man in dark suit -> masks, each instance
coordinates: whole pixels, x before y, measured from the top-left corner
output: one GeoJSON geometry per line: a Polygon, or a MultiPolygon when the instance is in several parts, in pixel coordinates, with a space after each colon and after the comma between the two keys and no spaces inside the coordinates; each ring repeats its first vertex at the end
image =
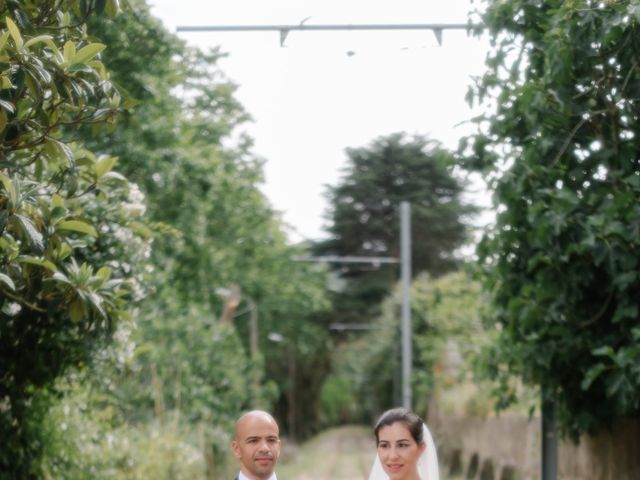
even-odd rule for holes
{"type": "Polygon", "coordinates": [[[277,480],[274,471],[280,453],[281,443],[279,436],[279,429],[277,423],[269,413],[257,409],[244,414],[236,421],[234,439],[231,444],[234,456],[239,460],[240,471],[235,480],[277,480]]]}

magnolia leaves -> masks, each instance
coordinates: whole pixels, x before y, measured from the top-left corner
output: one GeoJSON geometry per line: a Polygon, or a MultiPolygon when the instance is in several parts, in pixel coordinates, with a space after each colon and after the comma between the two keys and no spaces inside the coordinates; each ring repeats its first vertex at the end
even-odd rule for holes
{"type": "Polygon", "coordinates": [[[103,121],[108,128],[121,105],[121,94],[109,81],[107,72],[98,55],[107,47],[101,43],[62,37],[44,33],[29,38],[10,17],[5,17],[6,29],[0,33],[0,122],[0,138],[3,132],[5,140],[14,139],[21,134],[25,135],[24,142],[15,146],[45,144],[47,155],[51,158],[69,158],[69,153],[62,142],[58,143],[61,132],[65,126],[77,126],[86,122],[96,125],[103,121]]]}
{"type": "MultiPolygon", "coordinates": [[[[91,266],[85,262],[79,266],[72,255],[76,249],[93,242],[99,235],[92,223],[73,217],[77,207],[66,207],[68,202],[58,194],[52,194],[49,203],[35,193],[32,182],[16,176],[12,178],[0,172],[0,205],[4,205],[0,234],[0,256],[3,266],[0,272],[0,291],[12,291],[13,298],[20,303],[38,309],[28,297],[32,279],[41,276],[43,281],[61,283],[61,288],[46,288],[36,296],[46,303],[58,298],[69,305],[69,314],[74,321],[79,321],[91,312],[106,320],[108,316],[105,307],[105,300],[117,294],[121,281],[108,283],[112,270],[103,266],[94,274],[91,266]],[[42,271],[38,274],[35,269],[42,271]]],[[[114,160],[105,160],[96,168],[103,177],[113,165],[114,160]]]]}

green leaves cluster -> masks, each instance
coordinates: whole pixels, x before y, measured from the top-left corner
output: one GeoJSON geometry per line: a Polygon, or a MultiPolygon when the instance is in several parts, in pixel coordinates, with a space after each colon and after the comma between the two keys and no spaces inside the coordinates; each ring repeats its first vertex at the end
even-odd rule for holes
{"type": "Polygon", "coordinates": [[[482,19],[491,31],[495,48],[487,62],[488,69],[469,98],[494,104],[495,112],[479,120],[480,133],[471,142],[469,165],[485,173],[493,185],[499,214],[495,228],[486,235],[479,249],[494,307],[489,322],[500,330],[499,341],[488,357],[489,374],[502,379],[504,399],[510,397],[509,375],[519,375],[527,384],[540,385],[559,406],[563,430],[573,436],[599,430],[620,417],[640,414],[640,350],[637,346],[639,329],[638,272],[640,220],[640,178],[638,124],[640,91],[638,2],[634,1],[607,2],[516,0],[490,3],[482,19]]]}

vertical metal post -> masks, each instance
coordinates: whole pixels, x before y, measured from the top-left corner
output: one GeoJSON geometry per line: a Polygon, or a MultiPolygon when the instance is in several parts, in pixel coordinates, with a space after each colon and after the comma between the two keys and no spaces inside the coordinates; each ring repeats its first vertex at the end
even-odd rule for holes
{"type": "Polygon", "coordinates": [[[250,328],[250,353],[252,360],[256,360],[258,356],[258,315],[257,306],[253,300],[247,298],[247,303],[249,304],[250,312],[250,320],[249,324],[250,328]]]}
{"type": "Polygon", "coordinates": [[[558,452],[556,422],[556,407],[554,399],[548,399],[543,393],[542,398],[542,461],[541,469],[542,471],[541,480],[557,480],[557,475],[558,452]]]}
{"type": "Polygon", "coordinates": [[[401,226],[400,238],[401,242],[401,274],[402,296],[402,320],[401,324],[402,350],[402,388],[403,406],[408,409],[412,409],[411,372],[412,361],[411,326],[410,290],[411,276],[411,235],[410,212],[410,204],[407,202],[401,202],[400,208],[401,226]]]}
{"type": "Polygon", "coordinates": [[[250,347],[250,356],[252,363],[250,377],[251,383],[250,387],[251,397],[251,401],[254,408],[258,409],[261,407],[260,382],[261,375],[258,366],[259,349],[258,340],[258,309],[256,303],[251,299],[247,297],[247,303],[249,304],[250,314],[249,324],[250,330],[250,339],[249,343],[250,347]]]}
{"type": "Polygon", "coordinates": [[[287,340],[288,366],[289,383],[287,392],[288,408],[287,416],[288,418],[289,439],[294,443],[297,437],[296,416],[297,411],[296,388],[296,362],[295,353],[293,349],[292,341],[289,337],[287,340]]]}

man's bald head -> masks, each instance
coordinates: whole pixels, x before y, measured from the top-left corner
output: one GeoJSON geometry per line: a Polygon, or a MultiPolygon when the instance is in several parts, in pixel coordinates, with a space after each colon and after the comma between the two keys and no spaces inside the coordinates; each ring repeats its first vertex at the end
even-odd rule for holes
{"type": "Polygon", "coordinates": [[[259,410],[254,410],[244,414],[236,421],[234,441],[232,443],[233,454],[239,461],[242,472],[249,478],[253,480],[262,480],[267,479],[273,474],[280,451],[279,429],[276,421],[269,413],[259,410]]]}
{"type": "Polygon", "coordinates": [[[245,413],[239,417],[235,424],[235,437],[237,441],[239,431],[244,429],[248,426],[255,424],[266,423],[272,424],[275,428],[277,433],[279,434],[279,429],[276,421],[268,412],[260,410],[254,410],[245,413]]]}

